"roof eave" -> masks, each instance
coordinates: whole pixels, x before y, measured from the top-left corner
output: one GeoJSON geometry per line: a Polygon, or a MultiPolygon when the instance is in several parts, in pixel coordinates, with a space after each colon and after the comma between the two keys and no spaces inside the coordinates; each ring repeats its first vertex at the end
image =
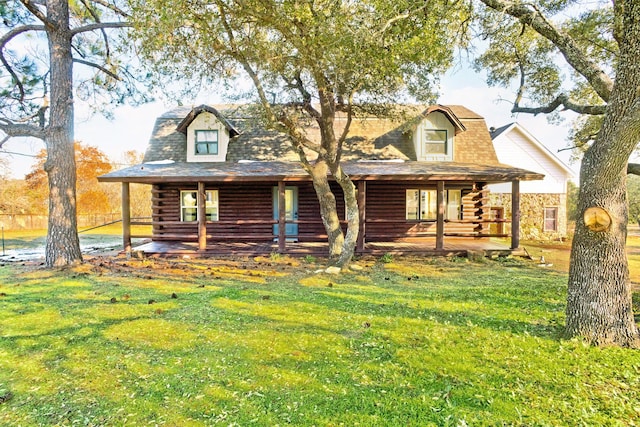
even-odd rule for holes
{"type": "Polygon", "coordinates": [[[210,113],[214,115],[220,120],[230,133],[230,137],[232,137],[240,134],[241,132],[231,125],[231,123],[215,108],[205,104],[193,108],[187,115],[178,125],[176,129],[179,132],[186,134],[188,126],[193,122],[198,115],[204,112],[210,113]]]}

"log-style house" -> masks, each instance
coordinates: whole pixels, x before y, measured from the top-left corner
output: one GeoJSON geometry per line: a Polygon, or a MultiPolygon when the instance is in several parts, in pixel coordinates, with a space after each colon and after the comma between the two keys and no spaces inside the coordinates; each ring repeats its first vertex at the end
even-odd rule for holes
{"type": "MultiPolygon", "coordinates": [[[[149,237],[151,242],[136,249],[147,252],[240,253],[323,253],[327,251],[326,234],[321,221],[318,201],[310,178],[299,164],[287,136],[261,127],[246,106],[202,106],[192,108],[180,107],[161,116],[157,120],[142,164],[103,175],[100,182],[122,182],[124,249],[130,252],[132,237],[149,237]],[[129,183],[142,183],[152,185],[152,236],[132,236],[130,215],[129,183]]],[[[464,107],[435,105],[425,109],[405,108],[401,119],[357,118],[352,123],[342,156],[344,168],[356,185],[361,225],[356,253],[419,251],[432,254],[463,253],[494,237],[511,237],[511,245],[499,247],[507,250],[519,248],[519,181],[543,179],[543,175],[499,163],[484,118],[464,107]],[[510,183],[512,190],[512,232],[510,236],[490,232],[491,221],[487,185],[491,183],[510,183]]],[[[339,186],[334,185],[339,215],[344,215],[344,204],[339,186]]],[[[319,140],[319,128],[309,125],[305,129],[309,138],[319,140]]]]}

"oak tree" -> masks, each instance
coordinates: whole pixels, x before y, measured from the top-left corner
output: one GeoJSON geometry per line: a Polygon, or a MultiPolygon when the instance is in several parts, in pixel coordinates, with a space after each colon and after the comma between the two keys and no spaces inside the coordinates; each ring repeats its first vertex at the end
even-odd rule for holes
{"type": "Polygon", "coordinates": [[[76,169],[74,159],[74,88],[76,94],[98,111],[112,102],[122,102],[132,100],[135,94],[132,90],[135,80],[120,60],[118,46],[112,30],[126,27],[128,15],[115,1],[95,0],[67,1],[63,0],[33,1],[29,0],[10,0],[0,5],[0,131],[5,135],[0,141],[0,147],[9,137],[35,137],[45,141],[47,157],[44,167],[48,180],[49,196],[49,215],[45,257],[46,266],[61,266],[82,260],[77,233],[76,206],[76,169]]]}
{"type": "Polygon", "coordinates": [[[637,347],[640,343],[640,338],[633,314],[628,264],[625,249],[628,223],[627,174],[640,168],[627,162],[640,140],[640,63],[637,56],[640,51],[640,2],[634,0],[598,1],[574,7],[576,2],[565,0],[543,0],[531,2],[499,0],[480,0],[486,7],[482,16],[483,32],[489,43],[489,50],[479,58],[478,65],[488,70],[490,83],[507,85],[515,81],[518,87],[513,106],[513,113],[552,114],[567,109],[582,115],[580,130],[573,135],[586,142],[581,167],[576,226],[571,256],[566,313],[566,331],[571,336],[580,336],[595,344],[612,344],[637,347]]]}
{"type": "Polygon", "coordinates": [[[362,1],[332,0],[213,0],[209,2],[194,2],[186,0],[147,0],[137,2],[133,17],[147,58],[155,63],[157,70],[193,83],[221,81],[231,87],[239,75],[253,83],[251,95],[267,125],[288,135],[302,166],[311,177],[320,205],[322,220],[328,236],[331,259],[339,266],[346,267],[353,255],[359,227],[358,208],[354,184],[341,166],[342,148],[352,122],[363,112],[389,114],[385,103],[397,102],[399,96],[413,94],[421,100],[432,100],[436,79],[450,64],[454,43],[451,34],[458,30],[461,16],[466,16],[466,10],[458,2],[434,1],[418,4],[405,0],[366,0],[362,1]],[[329,186],[328,174],[341,186],[346,206],[347,232],[343,235],[336,208],[336,197],[329,186]],[[304,132],[304,123],[317,125],[321,136],[319,142],[311,140],[304,132]],[[346,125],[337,124],[336,115],[346,116],[346,125]]]}

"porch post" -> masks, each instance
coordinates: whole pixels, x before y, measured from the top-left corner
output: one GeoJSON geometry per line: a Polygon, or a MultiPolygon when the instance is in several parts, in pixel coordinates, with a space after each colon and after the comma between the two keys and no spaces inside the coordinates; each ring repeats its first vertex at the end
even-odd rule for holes
{"type": "Polygon", "coordinates": [[[204,182],[198,182],[197,197],[197,211],[198,233],[198,248],[200,252],[206,250],[207,241],[206,218],[206,197],[205,186],[204,182]]]}
{"type": "Polygon", "coordinates": [[[516,249],[519,247],[520,239],[520,220],[521,216],[520,207],[520,181],[515,179],[512,183],[512,204],[511,208],[512,212],[511,231],[511,249],[516,249]]]}
{"type": "Polygon", "coordinates": [[[359,218],[359,229],[357,243],[357,252],[364,252],[365,240],[365,235],[366,229],[365,225],[366,217],[366,182],[362,180],[357,182],[357,187],[358,193],[357,197],[359,218]]]}
{"type": "Polygon", "coordinates": [[[278,253],[284,253],[286,249],[286,212],[285,189],[285,185],[284,181],[279,181],[278,184],[278,253]]]}
{"type": "Polygon", "coordinates": [[[445,192],[444,181],[437,181],[437,207],[436,242],[436,250],[442,250],[444,247],[444,216],[446,207],[445,200],[445,192]]]}
{"type": "Polygon", "coordinates": [[[122,217],[123,239],[123,248],[125,253],[130,254],[132,249],[131,238],[131,224],[130,201],[130,186],[128,182],[122,182],[122,217]]]}

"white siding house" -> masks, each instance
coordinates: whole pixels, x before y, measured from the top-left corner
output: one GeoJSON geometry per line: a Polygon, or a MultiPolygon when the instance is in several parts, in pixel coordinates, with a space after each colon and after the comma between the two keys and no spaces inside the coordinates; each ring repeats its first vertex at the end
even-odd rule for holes
{"type": "MultiPolygon", "coordinates": [[[[561,239],[567,236],[567,183],[573,176],[572,170],[524,128],[517,123],[512,123],[505,126],[490,130],[495,150],[500,163],[519,167],[546,175],[543,180],[522,182],[520,186],[521,196],[520,204],[521,208],[521,234],[524,239],[561,239]]],[[[510,219],[511,193],[511,184],[490,185],[492,212],[493,217],[510,219]]],[[[495,230],[500,232],[505,230],[495,230]]]]}

